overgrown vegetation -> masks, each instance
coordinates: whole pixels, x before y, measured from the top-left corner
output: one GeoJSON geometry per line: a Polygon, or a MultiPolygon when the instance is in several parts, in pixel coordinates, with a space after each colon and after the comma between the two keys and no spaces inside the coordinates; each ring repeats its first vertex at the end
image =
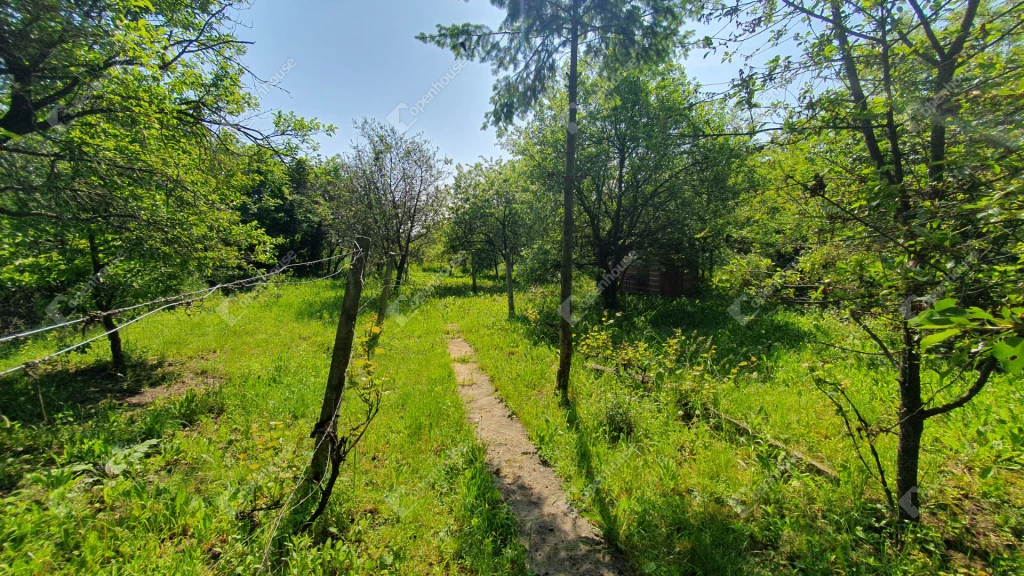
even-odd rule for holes
{"type": "MultiPolygon", "coordinates": [[[[291,524],[308,518],[311,502],[288,514],[314,444],[309,436],[326,377],[340,291],[337,286],[322,283],[270,289],[249,306],[233,326],[211,311],[167,312],[128,329],[129,355],[137,360],[123,377],[110,372],[110,354],[99,346],[68,361],[63,370],[42,379],[43,397],[54,422],[44,427],[31,378],[5,380],[2,403],[8,423],[0,426],[0,542],[0,572],[15,574],[104,573],[112,570],[151,573],[254,573],[262,569],[291,574],[526,573],[513,519],[501,503],[463,413],[444,346],[441,314],[434,305],[424,307],[406,327],[392,326],[376,357],[378,373],[387,376],[380,416],[343,469],[327,514],[306,534],[293,537],[291,524]],[[158,398],[142,408],[122,403],[141,387],[161,383],[198,385],[181,394],[158,398]]],[[[4,353],[3,367],[53,345],[54,338],[4,353]]],[[[354,395],[344,405],[342,425],[360,420],[362,407],[354,395]]],[[[367,329],[373,317],[365,313],[359,320],[367,329]]]]}
{"type": "MultiPolygon", "coordinates": [[[[836,381],[873,418],[892,410],[878,384],[879,371],[890,369],[882,359],[849,355],[821,343],[857,341],[858,333],[833,312],[765,308],[757,321],[741,326],[727,312],[729,297],[714,292],[692,300],[668,302],[652,297],[625,297],[619,314],[593,315],[582,324],[576,400],[569,412],[562,409],[549,385],[552,373],[554,287],[521,296],[524,317],[513,323],[503,323],[503,301],[498,294],[450,300],[445,321],[457,322],[504,398],[521,419],[544,457],[570,485],[572,496],[615,545],[621,547],[636,573],[773,574],[1017,573],[1024,565],[1018,547],[1024,525],[1022,513],[1024,449],[1019,421],[1021,392],[1012,378],[1000,377],[960,417],[937,420],[922,450],[924,524],[903,532],[902,545],[893,540],[894,521],[880,488],[857,457],[838,413],[815,386],[816,380],[836,381]],[[837,472],[836,480],[811,470],[792,451],[815,460],[837,472]],[[756,434],[740,433],[724,416],[746,423],[756,434]],[[618,375],[584,367],[588,363],[619,369],[618,375]]],[[[893,474],[898,440],[890,432],[876,442],[888,474],[893,474]]]]}
{"type": "Polygon", "coordinates": [[[707,2],[664,0],[491,0],[504,17],[498,28],[460,23],[417,37],[461,59],[490,63],[496,76],[488,117],[505,156],[456,167],[426,136],[373,119],[353,120],[358,137],[344,153],[326,159],[315,142],[335,127],[279,111],[266,131],[251,125],[262,104],[246,87],[245,40],[236,36],[241,0],[14,0],[0,14],[0,571],[16,574],[64,573],[527,574],[530,543],[500,497],[462,406],[444,345],[458,328],[576,504],[637,574],[1024,574],[1024,389],[1024,223],[1021,104],[1024,100],[1024,4],[1012,0],[707,2]],[[686,72],[683,57],[697,53],[743,63],[741,74],[715,93],[686,72]],[[685,31],[687,21],[722,31],[702,38],[685,31]]]}

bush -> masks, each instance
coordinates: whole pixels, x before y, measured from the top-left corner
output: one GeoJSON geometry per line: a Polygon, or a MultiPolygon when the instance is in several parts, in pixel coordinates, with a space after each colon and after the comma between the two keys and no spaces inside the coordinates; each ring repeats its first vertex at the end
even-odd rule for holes
{"type": "Polygon", "coordinates": [[[607,440],[613,444],[623,440],[629,440],[633,438],[636,428],[631,399],[627,396],[617,394],[612,396],[609,402],[605,405],[602,424],[607,440]]]}

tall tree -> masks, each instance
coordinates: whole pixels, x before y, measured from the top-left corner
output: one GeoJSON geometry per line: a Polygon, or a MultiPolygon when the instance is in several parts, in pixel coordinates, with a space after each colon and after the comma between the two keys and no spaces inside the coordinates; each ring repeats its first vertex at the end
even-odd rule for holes
{"type": "Polygon", "coordinates": [[[419,135],[413,136],[403,134],[393,127],[374,120],[365,119],[356,125],[361,139],[355,144],[348,159],[352,176],[351,184],[360,204],[362,213],[366,215],[376,243],[388,262],[385,270],[395,272],[394,283],[387,279],[388,293],[382,295],[379,319],[383,318],[391,292],[397,292],[407,271],[411,249],[415,243],[426,237],[435,227],[441,216],[445,190],[443,183],[449,161],[441,157],[436,149],[419,135]]]}
{"type": "MultiPolygon", "coordinates": [[[[133,101],[134,83],[143,81],[159,85],[185,68],[207,75],[237,63],[244,44],[229,32],[232,14],[242,3],[235,0],[189,3],[162,0],[125,2],[116,0],[14,0],[0,12],[0,73],[5,79],[1,101],[7,103],[0,118],[0,149],[23,136],[58,131],[60,127],[82,118],[115,116],[135,112],[139,103],[133,101]]],[[[214,92],[195,93],[190,101],[183,99],[174,104],[184,119],[215,124],[226,122],[232,103],[214,92]]]]}
{"type": "MultiPolygon", "coordinates": [[[[14,217],[0,215],[0,233],[11,242],[0,255],[0,282],[36,293],[50,321],[93,312],[108,312],[134,303],[180,292],[183,286],[194,279],[220,277],[251,269],[252,264],[273,262],[272,241],[255,222],[245,223],[235,208],[242,204],[243,173],[239,170],[235,148],[209,151],[194,148],[162,146],[160,156],[176,163],[180,182],[188,183],[184,189],[166,185],[165,179],[136,176],[125,182],[114,180],[105,182],[106,207],[98,206],[92,209],[70,208],[61,197],[40,194],[31,196],[31,213],[14,217]]],[[[119,369],[125,365],[120,336],[113,316],[103,315],[102,324],[109,333],[113,364],[119,369]]],[[[105,122],[104,132],[116,138],[129,138],[105,122]]]]}
{"type": "MultiPolygon", "coordinates": [[[[708,14],[727,14],[741,22],[732,41],[741,41],[771,28],[775,42],[794,37],[801,58],[774,58],[765,69],[750,69],[738,83],[740,100],[750,103],[758,90],[807,81],[798,99],[780,102],[772,109],[785,111],[787,140],[805,140],[818,161],[792,160],[785,178],[803,192],[801,201],[822,205],[830,232],[804,253],[797,271],[806,278],[801,284],[818,286],[814,299],[840,302],[892,365],[898,388],[894,427],[899,430],[895,494],[889,489],[881,462],[876,470],[891,504],[904,521],[920,519],[919,460],[926,421],[962,407],[983,391],[995,373],[1021,371],[1024,340],[1022,297],[1019,290],[1021,205],[1014,191],[1021,186],[1022,156],[1019,141],[1021,127],[1007,112],[1020,113],[1024,7],[1018,2],[968,0],[924,5],[920,3],[786,0],[776,6],[742,2],[708,14]]],[[[867,437],[885,428],[879,424],[867,437]]]]}
{"type": "MultiPolygon", "coordinates": [[[[6,284],[34,288],[62,300],[51,313],[108,311],[131,297],[150,299],[176,289],[185,279],[221,273],[270,259],[269,240],[253,223],[241,221],[238,212],[245,175],[239,164],[245,142],[274,147],[278,153],[291,153],[311,144],[310,134],[327,127],[286,114],[277,114],[273,133],[264,135],[247,127],[242,119],[259,104],[243,85],[245,69],[239,60],[246,45],[231,34],[233,1],[219,1],[188,5],[172,1],[136,2],[49,0],[28,0],[11,3],[0,15],[0,100],[7,103],[0,120],[0,228],[11,232],[17,246],[1,255],[0,272],[6,284]],[[89,285],[90,298],[68,298],[63,291],[89,285]]],[[[112,332],[110,341],[114,364],[123,364],[120,337],[112,332]]],[[[113,317],[103,316],[108,332],[116,328],[113,317]]]]}
{"type": "Polygon", "coordinates": [[[527,113],[556,81],[559,59],[568,52],[567,108],[560,285],[561,310],[559,360],[557,387],[563,399],[567,401],[573,348],[571,317],[573,241],[574,237],[574,201],[579,60],[582,51],[600,64],[602,70],[612,73],[629,66],[667,59],[676,47],[686,3],[679,0],[491,0],[491,4],[507,13],[498,29],[471,23],[448,26],[439,25],[435,34],[420,34],[420,40],[451,50],[456,57],[491,63],[497,76],[491,100],[493,107],[486,119],[496,126],[506,126],[527,113]]]}
{"type": "MultiPolygon", "coordinates": [[[[689,83],[682,71],[672,65],[633,70],[610,82],[585,72],[580,83],[585,102],[579,109],[590,121],[579,129],[579,166],[575,193],[578,215],[586,225],[577,233],[581,250],[576,251],[577,262],[595,271],[606,309],[615,307],[621,275],[616,271],[631,253],[697,271],[710,265],[708,256],[724,244],[725,223],[738,193],[737,176],[744,171],[745,142],[740,138],[722,136],[710,138],[704,134],[724,132],[731,118],[721,107],[701,102],[697,88],[689,83]]],[[[564,135],[556,125],[554,112],[562,106],[565,95],[561,90],[543,101],[544,110],[508,137],[508,148],[525,161],[535,178],[556,168],[544,150],[561,147],[564,135]]]]}
{"type": "Polygon", "coordinates": [[[452,217],[452,226],[472,251],[481,247],[490,253],[497,254],[504,263],[509,317],[515,317],[515,302],[513,284],[513,269],[526,243],[529,223],[527,185],[514,162],[491,161],[486,163],[479,163],[468,169],[458,171],[453,188],[454,213],[452,217]]]}

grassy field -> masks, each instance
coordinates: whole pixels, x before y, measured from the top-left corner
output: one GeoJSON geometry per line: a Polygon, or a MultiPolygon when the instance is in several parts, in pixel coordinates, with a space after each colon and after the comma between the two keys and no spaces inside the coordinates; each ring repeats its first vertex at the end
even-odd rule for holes
{"type": "MultiPolygon", "coordinates": [[[[269,289],[248,306],[230,308],[237,322],[232,326],[213,310],[161,313],[125,329],[132,364],[126,377],[110,375],[104,341],[38,378],[52,423],[44,427],[32,380],[22,377],[0,382],[0,410],[12,423],[0,430],[0,574],[255,574],[263,571],[286,574],[523,574],[523,551],[515,539],[515,524],[498,497],[464,415],[444,345],[441,315],[435,306],[426,306],[406,326],[389,325],[376,358],[379,372],[388,376],[382,409],[364,441],[346,464],[327,514],[308,535],[291,537],[296,526],[312,512],[311,501],[299,502],[297,486],[313,447],[309,434],[321,402],[342,292],[336,285],[324,283],[269,289]],[[220,384],[154,402],[144,408],[130,408],[117,401],[148,385],[179,382],[220,384]]],[[[81,334],[68,334],[4,351],[4,367],[52,350],[81,334]]],[[[362,407],[354,394],[345,401],[346,420],[356,420],[362,407]]]]}
{"type": "MultiPolygon", "coordinates": [[[[523,549],[516,540],[515,520],[499,500],[459,401],[444,341],[453,324],[477,351],[477,360],[526,427],[543,457],[564,480],[573,503],[597,524],[637,574],[1024,574],[1024,509],[1022,393],[1011,381],[998,380],[967,408],[929,423],[922,472],[925,523],[893,542],[881,490],[858,460],[839,416],[815,382],[839,382],[870,418],[891,416],[895,374],[873,356],[852,355],[820,343],[864,346],[856,334],[827,312],[764,311],[745,327],[726,314],[730,299],[713,295],[691,300],[625,299],[620,314],[604,318],[595,310],[581,323],[571,409],[562,407],[552,391],[557,357],[553,291],[534,289],[518,296],[521,315],[509,322],[500,285],[487,282],[480,295],[471,295],[468,280],[418,272],[405,293],[425,303],[388,321],[375,360],[385,380],[384,405],[367,438],[346,465],[327,514],[308,535],[291,536],[312,508],[296,488],[313,447],[308,435],[321,400],[342,290],[327,283],[270,288],[248,305],[229,308],[238,323],[230,324],[212,309],[161,313],[125,330],[132,363],[126,376],[111,375],[103,344],[37,375],[51,423],[43,426],[34,380],[23,376],[0,381],[0,412],[11,422],[0,430],[0,573],[223,574],[525,574],[523,549]],[[135,408],[120,402],[145,388],[175,383],[200,388],[135,408]],[[838,473],[838,482],[813,473],[766,441],[769,436],[824,463],[838,473]],[[588,369],[587,362],[609,365],[624,359],[651,375],[671,364],[668,375],[639,380],[588,369]],[[744,421],[760,434],[743,436],[714,416],[716,410],[744,421]]],[[[0,368],[42,355],[82,335],[65,334],[0,351],[0,368]]],[[[895,436],[883,435],[877,443],[884,463],[893,463],[895,436]]],[[[362,406],[353,394],[345,401],[346,420],[357,420],[362,406]]]]}
{"type": "MultiPolygon", "coordinates": [[[[896,374],[872,356],[850,354],[818,344],[822,341],[864,345],[831,314],[765,310],[760,319],[743,326],[726,313],[730,300],[711,295],[692,300],[626,299],[619,314],[602,320],[599,309],[577,326],[583,333],[573,380],[575,399],[572,410],[562,409],[550,390],[557,362],[553,291],[534,290],[519,303],[523,318],[506,323],[504,299],[498,294],[449,300],[446,321],[459,324],[501,393],[526,426],[543,455],[571,485],[573,498],[623,552],[637,573],[668,574],[918,574],[1020,574],[1024,567],[1019,548],[1024,530],[1024,440],[1022,391],[1007,379],[998,380],[966,410],[929,422],[922,468],[924,525],[904,535],[902,548],[892,543],[881,489],[858,460],[840,417],[813,380],[839,382],[870,419],[892,414],[896,374]],[[583,367],[586,361],[608,364],[623,357],[637,365],[656,356],[677,358],[669,377],[644,384],[631,377],[618,377],[583,367]],[[839,482],[809,473],[788,455],[765,442],[773,437],[837,470],[839,482]],[[712,415],[710,408],[746,422],[761,434],[743,437],[712,415]]],[[[881,436],[878,450],[891,478],[896,435],[881,436]]]]}

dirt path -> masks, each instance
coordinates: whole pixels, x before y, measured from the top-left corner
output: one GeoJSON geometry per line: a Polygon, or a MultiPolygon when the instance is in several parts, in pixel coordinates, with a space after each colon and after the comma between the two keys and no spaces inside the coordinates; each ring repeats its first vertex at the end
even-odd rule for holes
{"type": "Polygon", "coordinates": [[[599,535],[588,521],[571,508],[561,487],[561,483],[552,470],[542,464],[524,428],[504,404],[493,387],[490,378],[473,362],[474,352],[463,338],[453,338],[448,345],[448,351],[454,361],[453,366],[468,417],[476,426],[477,435],[487,446],[487,461],[503,499],[519,519],[520,537],[527,550],[527,564],[538,576],[555,575],[620,575],[625,573],[608,554],[599,535]]]}
{"type": "Polygon", "coordinates": [[[124,402],[130,406],[137,407],[145,406],[162,397],[180,395],[191,389],[200,391],[216,387],[220,383],[218,379],[207,377],[189,377],[183,376],[179,379],[169,384],[144,389],[137,393],[124,399],[124,402]]]}

